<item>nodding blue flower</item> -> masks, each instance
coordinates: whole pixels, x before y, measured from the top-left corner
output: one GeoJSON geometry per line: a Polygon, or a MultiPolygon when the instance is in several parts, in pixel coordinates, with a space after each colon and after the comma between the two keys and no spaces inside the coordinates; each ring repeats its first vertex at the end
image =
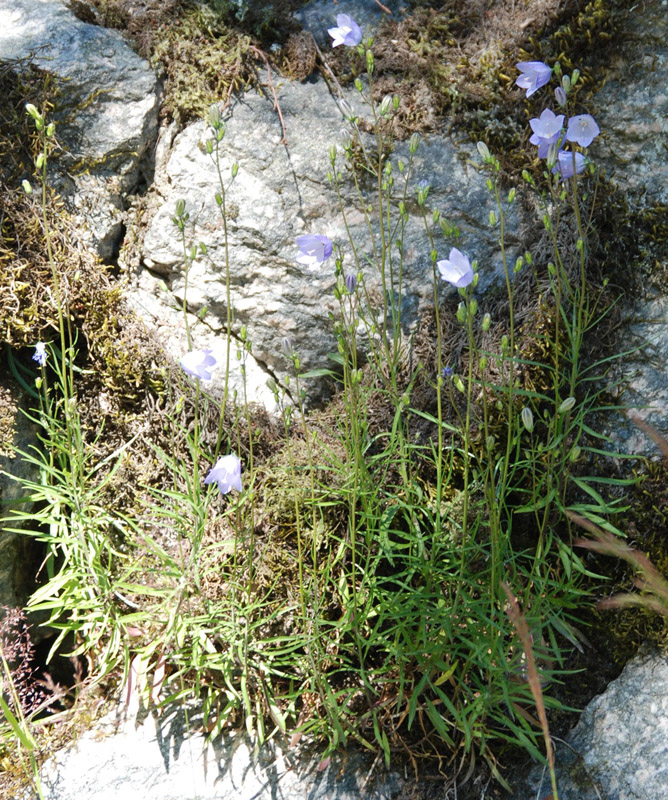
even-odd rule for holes
{"type": "Polygon", "coordinates": [[[212,354],[212,350],[194,350],[185,354],[180,361],[181,368],[189,375],[200,380],[211,380],[213,371],[217,366],[217,360],[212,354]]]}
{"type": "Polygon", "coordinates": [[[217,483],[218,488],[221,494],[226,494],[235,489],[240,492],[242,491],[241,470],[241,463],[239,458],[235,454],[230,454],[219,458],[208,474],[205,480],[205,484],[217,483]]]}
{"type": "Polygon", "coordinates": [[[323,263],[332,255],[333,247],[331,240],[327,237],[323,235],[306,234],[296,238],[296,243],[299,249],[296,259],[297,262],[305,265],[310,268],[314,268],[323,263]]]}
{"type": "Polygon", "coordinates": [[[551,68],[542,62],[538,61],[529,61],[516,64],[517,69],[522,73],[515,81],[516,85],[525,90],[527,99],[540,88],[549,82],[551,75],[551,68]]]}
{"type": "Polygon", "coordinates": [[[345,276],[345,284],[347,292],[351,295],[355,292],[357,284],[357,278],[355,274],[351,273],[345,276]]]}
{"type": "Polygon", "coordinates": [[[436,265],[442,279],[450,283],[457,288],[463,288],[469,285],[473,281],[474,275],[472,267],[468,257],[453,247],[449,254],[449,259],[438,261],[436,265]]]}
{"type": "Polygon", "coordinates": [[[40,367],[44,367],[47,361],[47,357],[46,348],[44,343],[40,341],[36,344],[34,353],[32,358],[40,367]]]}
{"type": "Polygon", "coordinates": [[[448,366],[444,366],[441,371],[441,374],[443,378],[447,379],[451,378],[454,374],[454,370],[452,367],[448,366]]]}
{"type": "Polygon", "coordinates": [[[560,150],[557,156],[557,162],[552,170],[553,175],[559,173],[562,178],[566,179],[583,172],[585,168],[585,158],[583,154],[571,151],[560,150]]]}
{"type": "Polygon", "coordinates": [[[591,143],[600,133],[600,128],[591,115],[587,114],[575,116],[569,119],[566,137],[567,141],[574,142],[583,147],[588,147],[591,143]]]}
{"type": "Polygon", "coordinates": [[[332,47],[343,45],[350,47],[358,45],[362,40],[362,32],[357,22],[348,15],[343,13],[336,16],[337,27],[328,28],[328,33],[333,38],[332,47]]]}
{"type": "Polygon", "coordinates": [[[530,139],[530,143],[538,146],[538,156],[541,158],[547,158],[549,147],[558,141],[563,129],[564,115],[557,115],[549,109],[545,109],[538,118],[534,118],[530,120],[530,125],[534,133],[530,139]]]}

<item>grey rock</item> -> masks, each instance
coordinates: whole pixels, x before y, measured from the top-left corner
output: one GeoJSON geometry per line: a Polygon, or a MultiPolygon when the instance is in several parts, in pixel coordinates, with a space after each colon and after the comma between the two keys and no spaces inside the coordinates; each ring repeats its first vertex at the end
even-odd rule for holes
{"type": "MultiPolygon", "coordinates": [[[[329,147],[337,142],[345,119],[323,80],[291,83],[273,77],[287,132],[287,146],[282,140],[282,130],[271,95],[249,92],[234,103],[226,117],[226,134],[221,146],[221,170],[228,183],[233,163],[239,163],[239,173],[227,191],[231,294],[236,332],[246,324],[258,367],[258,387],[262,370],[279,375],[287,368],[278,343],[289,335],[305,369],[327,367],[327,354],[335,349],[332,314],[337,314],[333,258],[314,273],[296,262],[295,236],[306,233],[325,234],[342,248],[345,272],[356,270],[334,188],[328,183],[329,147]]],[[[130,291],[130,300],[147,320],[170,319],[163,341],[177,356],[185,350],[184,324],[173,311],[183,304],[184,282],[182,246],[172,219],[177,199],[183,198],[191,217],[187,243],[206,243],[209,255],[197,259],[190,270],[187,296],[197,347],[220,345],[226,319],[225,256],[221,221],[214,197],[218,187],[214,165],[204,149],[210,134],[204,121],[192,124],[177,136],[163,176],[156,176],[157,210],[148,227],[143,246],[144,267],[130,291]],[[207,311],[199,324],[194,318],[207,311]]],[[[415,198],[415,186],[420,177],[430,180],[429,208],[437,208],[462,230],[461,249],[481,262],[481,290],[498,278],[501,270],[500,252],[487,223],[491,199],[473,163],[480,161],[470,143],[459,145],[442,136],[434,136],[419,149],[406,203],[409,216],[403,247],[402,323],[406,336],[424,308],[433,304],[430,247],[415,198]]],[[[378,271],[365,263],[379,237],[372,239],[350,180],[345,179],[344,207],[370,292],[383,297],[378,271]]],[[[408,144],[398,143],[392,155],[398,187],[401,183],[396,160],[408,161],[408,144]]],[[[437,239],[443,258],[450,250],[439,234],[437,239]]],[[[512,236],[518,225],[516,218],[508,225],[512,236]]],[[[398,188],[394,203],[394,211],[400,198],[398,188]]],[[[454,290],[442,284],[442,293],[454,290]]]]}
{"type": "Polygon", "coordinates": [[[397,794],[400,779],[395,775],[386,775],[366,786],[371,764],[353,753],[346,762],[335,758],[325,769],[318,771],[318,756],[305,759],[274,744],[267,744],[256,753],[247,738],[240,734],[227,734],[212,744],[207,744],[205,735],[195,731],[201,730],[201,717],[191,710],[187,717],[177,708],[159,718],[150,716],[137,725],[132,721],[118,723],[114,713],[95,725],[95,730],[83,734],[73,747],[55,754],[43,767],[41,777],[45,800],[77,800],[94,797],[99,800],[140,797],[144,800],[354,800],[362,796],[371,800],[388,800],[397,794]]]}
{"type": "MultiPolygon", "coordinates": [[[[560,800],[659,800],[668,797],[668,657],[655,653],[648,653],[637,657],[626,666],[620,677],[609,685],[605,692],[592,700],[583,712],[575,728],[567,739],[569,747],[557,744],[557,775],[560,800]]],[[[531,780],[532,791],[536,793],[541,783],[545,791],[550,779],[541,770],[534,770],[531,780]]]]}
{"type": "Polygon", "coordinates": [[[602,162],[620,185],[636,192],[641,191],[646,202],[668,203],[668,0],[645,0],[630,11],[625,23],[624,47],[618,49],[611,67],[611,74],[604,87],[596,96],[596,117],[602,131],[604,144],[602,162]]]}
{"type": "MultiPolygon", "coordinates": [[[[610,76],[605,86],[595,97],[595,114],[602,130],[602,142],[596,158],[619,186],[628,191],[631,201],[641,205],[668,204],[668,15],[668,0],[645,0],[629,12],[625,22],[624,47],[617,50],[610,76]]],[[[621,404],[634,408],[636,413],[668,437],[668,387],[666,383],[666,364],[668,360],[668,300],[663,292],[648,287],[642,299],[627,308],[623,342],[625,349],[636,349],[623,359],[616,377],[624,388],[619,397],[621,404]]],[[[620,419],[610,435],[625,453],[658,457],[659,451],[644,434],[624,419],[620,419]]],[[[668,254],[664,246],[661,261],[665,264],[668,254]]]]}
{"type": "Polygon", "coordinates": [[[132,50],[120,33],[80,21],[61,0],[0,0],[0,60],[31,58],[34,64],[51,73],[58,79],[62,91],[56,108],[57,135],[66,152],[58,161],[58,168],[51,178],[57,189],[69,199],[82,228],[83,238],[92,244],[103,259],[111,259],[117,248],[122,231],[123,197],[136,187],[155,138],[157,126],[157,79],[146,63],[132,50]]]}

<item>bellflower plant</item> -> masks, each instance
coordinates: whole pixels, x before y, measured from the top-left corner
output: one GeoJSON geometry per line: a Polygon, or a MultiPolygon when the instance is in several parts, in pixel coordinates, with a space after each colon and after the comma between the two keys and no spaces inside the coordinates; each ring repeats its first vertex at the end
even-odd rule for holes
{"type": "Polygon", "coordinates": [[[241,470],[241,463],[239,458],[235,454],[231,454],[220,457],[205,479],[205,484],[216,483],[221,494],[225,495],[234,489],[240,492],[242,491],[241,470]]]}
{"type": "Polygon", "coordinates": [[[436,265],[442,279],[450,283],[457,288],[463,288],[469,285],[473,281],[474,273],[470,262],[467,256],[462,253],[458,249],[453,247],[450,251],[448,259],[438,261],[436,265]]]}
{"type": "Polygon", "coordinates": [[[310,268],[314,268],[323,263],[332,255],[333,247],[331,240],[327,237],[323,235],[306,234],[296,238],[296,243],[299,249],[299,252],[296,257],[296,261],[310,268]]]}
{"type": "Polygon", "coordinates": [[[41,341],[36,344],[34,353],[32,359],[41,367],[45,367],[47,360],[47,356],[45,344],[41,341]]]}
{"type": "Polygon", "coordinates": [[[538,146],[538,155],[541,159],[547,157],[550,146],[558,141],[561,134],[565,117],[562,115],[557,115],[549,109],[545,109],[538,118],[534,118],[530,120],[530,125],[534,133],[530,139],[530,143],[538,146]]]}
{"type": "Polygon", "coordinates": [[[217,359],[212,355],[212,351],[207,349],[190,351],[183,356],[180,362],[181,368],[189,375],[200,380],[211,380],[213,371],[217,366],[217,359]]]}
{"type": "Polygon", "coordinates": [[[553,174],[559,173],[562,178],[571,178],[575,175],[583,172],[585,168],[585,158],[583,154],[579,153],[573,153],[572,151],[560,150],[557,156],[557,162],[552,169],[553,174]]]}
{"type": "Polygon", "coordinates": [[[551,68],[542,62],[536,61],[530,61],[528,62],[520,62],[515,65],[522,74],[515,81],[516,85],[525,90],[527,99],[540,88],[549,82],[551,75],[551,68]]]}
{"type": "Polygon", "coordinates": [[[328,32],[332,38],[332,47],[336,47],[340,45],[344,45],[348,47],[353,47],[361,43],[362,39],[362,33],[360,27],[355,20],[346,14],[337,14],[337,26],[328,29],[328,32]]]}
{"type": "Polygon", "coordinates": [[[576,143],[585,148],[589,146],[592,142],[600,133],[600,128],[591,115],[587,114],[573,116],[569,119],[566,137],[567,141],[576,143]]]}

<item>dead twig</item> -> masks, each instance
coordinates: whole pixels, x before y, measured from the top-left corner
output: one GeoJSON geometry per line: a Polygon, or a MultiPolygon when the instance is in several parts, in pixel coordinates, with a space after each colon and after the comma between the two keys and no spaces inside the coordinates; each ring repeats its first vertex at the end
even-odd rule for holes
{"type": "Polygon", "coordinates": [[[254,53],[262,60],[263,60],[267,68],[268,79],[268,83],[271,90],[274,101],[274,108],[277,112],[280,120],[283,135],[280,143],[288,146],[286,127],[271,75],[271,68],[268,60],[265,54],[260,49],[252,45],[248,48],[254,53]]]}
{"type": "Polygon", "coordinates": [[[390,9],[381,3],[380,0],[375,0],[376,4],[381,8],[381,10],[390,15],[394,14],[393,13],[390,9]]]}

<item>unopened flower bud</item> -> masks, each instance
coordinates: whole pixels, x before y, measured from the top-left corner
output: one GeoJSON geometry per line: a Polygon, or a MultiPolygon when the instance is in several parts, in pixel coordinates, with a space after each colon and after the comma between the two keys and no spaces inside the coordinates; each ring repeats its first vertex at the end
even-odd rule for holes
{"type": "Polygon", "coordinates": [[[47,126],[46,131],[46,135],[49,137],[53,137],[53,136],[55,132],[55,123],[51,123],[47,126]]]}
{"type": "Polygon", "coordinates": [[[546,161],[547,167],[550,168],[556,164],[558,156],[559,148],[559,142],[554,142],[549,146],[546,161]]]}
{"type": "Polygon", "coordinates": [[[570,461],[573,462],[577,461],[579,457],[581,452],[581,448],[580,447],[576,445],[571,450],[569,456],[570,461]]]}
{"type": "Polygon", "coordinates": [[[494,210],[490,210],[489,215],[489,222],[491,226],[495,226],[497,221],[497,219],[496,214],[494,210]]]}
{"type": "Polygon", "coordinates": [[[518,273],[522,268],[524,265],[524,258],[523,256],[519,256],[516,261],[514,267],[514,273],[518,273]]]}
{"type": "Polygon", "coordinates": [[[379,112],[383,117],[388,114],[393,103],[393,99],[392,95],[388,94],[383,98],[380,105],[379,112]]]}
{"type": "Polygon", "coordinates": [[[478,141],[476,145],[478,152],[485,162],[490,159],[490,152],[488,147],[483,141],[478,141]]]}
{"type": "Polygon", "coordinates": [[[463,382],[459,376],[455,376],[453,379],[453,383],[457,390],[461,392],[461,393],[465,393],[465,387],[463,383],[463,382]]]}
{"type": "Polygon", "coordinates": [[[24,192],[27,195],[31,195],[33,190],[31,185],[29,181],[24,179],[21,184],[24,192]]]}
{"type": "Polygon", "coordinates": [[[372,50],[368,49],[366,51],[366,64],[368,73],[372,73],[374,69],[374,58],[372,50]]]}
{"type": "Polygon", "coordinates": [[[509,343],[508,337],[505,333],[501,339],[501,345],[502,353],[504,354],[508,351],[509,343]]]}
{"type": "Polygon", "coordinates": [[[460,302],[457,309],[456,316],[457,320],[464,324],[467,319],[467,312],[466,305],[462,302],[460,302]]]}
{"type": "Polygon", "coordinates": [[[175,212],[177,217],[183,217],[185,210],[185,201],[183,198],[179,198],[176,202],[175,208],[175,212]]]}
{"type": "Polygon", "coordinates": [[[239,164],[238,162],[234,162],[231,168],[231,175],[233,179],[237,176],[239,169],[239,164]]]}
{"type": "Polygon", "coordinates": [[[493,435],[488,435],[490,436],[487,436],[485,441],[487,449],[491,452],[494,448],[495,444],[495,439],[493,435]]]}
{"type": "Polygon", "coordinates": [[[576,402],[575,397],[570,396],[564,400],[557,409],[557,413],[560,414],[565,413],[573,408],[576,402]]]}
{"type": "Polygon", "coordinates": [[[566,92],[561,86],[557,86],[554,92],[555,98],[557,102],[560,107],[566,107],[568,102],[566,92]]]}
{"type": "Polygon", "coordinates": [[[345,285],[347,292],[351,295],[355,293],[357,283],[357,279],[356,275],[351,273],[351,274],[346,275],[345,280],[345,285]]]}
{"type": "Polygon", "coordinates": [[[513,188],[511,188],[508,194],[507,201],[508,203],[512,203],[515,199],[516,195],[516,190],[513,186],[513,188]]]}
{"type": "Polygon", "coordinates": [[[524,407],[521,412],[521,417],[522,423],[527,431],[530,433],[533,432],[534,425],[534,421],[533,414],[530,408],[524,407]]]}
{"type": "Polygon", "coordinates": [[[209,123],[214,129],[218,129],[221,123],[221,117],[220,110],[217,104],[214,103],[209,106],[208,117],[209,123]]]}
{"type": "Polygon", "coordinates": [[[294,355],[294,349],[290,337],[284,337],[281,342],[281,349],[283,353],[288,359],[292,359],[294,355]]]}
{"type": "Polygon", "coordinates": [[[469,311],[472,316],[473,316],[477,313],[478,307],[478,303],[476,299],[472,298],[469,304],[469,311]]]}
{"type": "Polygon", "coordinates": [[[571,78],[571,86],[574,86],[577,82],[579,78],[580,74],[580,72],[578,68],[574,69],[571,78]]]}
{"type": "Polygon", "coordinates": [[[412,134],[412,135],[409,141],[409,151],[411,155],[414,155],[417,151],[419,147],[420,143],[420,135],[416,132],[412,134]]]}
{"type": "Polygon", "coordinates": [[[482,321],[482,332],[486,332],[490,329],[491,323],[491,316],[488,312],[484,314],[482,321]]]}
{"type": "Polygon", "coordinates": [[[479,360],[479,367],[481,371],[485,370],[487,366],[488,360],[486,356],[482,356],[479,360]]]}

